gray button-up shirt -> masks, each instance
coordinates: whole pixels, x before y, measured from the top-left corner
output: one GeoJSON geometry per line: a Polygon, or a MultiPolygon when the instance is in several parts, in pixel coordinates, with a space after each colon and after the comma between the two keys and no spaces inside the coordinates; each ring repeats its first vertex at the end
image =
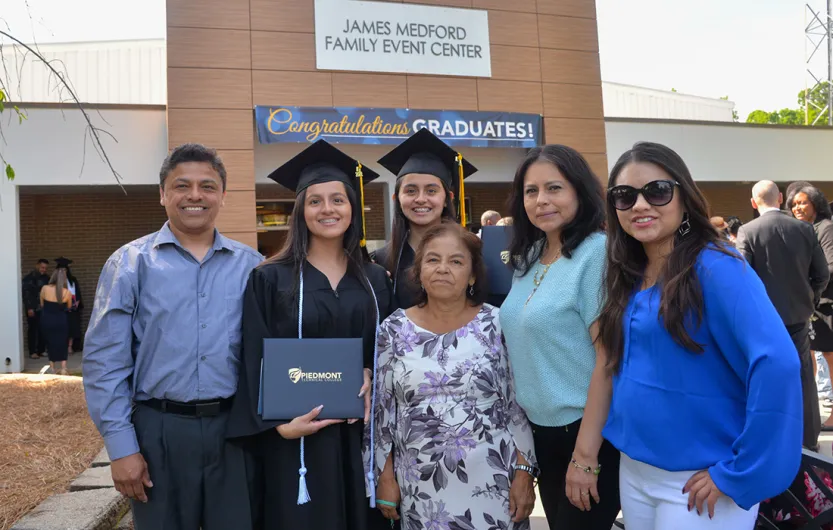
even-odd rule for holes
{"type": "Polygon", "coordinates": [[[139,449],[131,418],[132,402],[154,398],[184,402],[231,397],[236,390],[241,341],[241,323],[243,295],[250,271],[264,258],[249,247],[224,237],[215,230],[214,244],[201,263],[182,247],[166,222],[161,230],[125,245],[113,254],[103,267],[85,340],[83,363],[84,384],[89,413],[102,435],[111,460],[138,453],[139,449]]]}

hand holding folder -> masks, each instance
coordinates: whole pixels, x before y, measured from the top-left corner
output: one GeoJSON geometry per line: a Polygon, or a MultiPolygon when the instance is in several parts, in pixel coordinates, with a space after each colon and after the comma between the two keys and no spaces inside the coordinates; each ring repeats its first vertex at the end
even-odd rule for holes
{"type": "Polygon", "coordinates": [[[335,424],[342,423],[346,420],[332,419],[316,420],[324,405],[319,405],[308,413],[295,418],[290,422],[276,427],[277,432],[285,439],[296,439],[316,433],[323,428],[335,424]]]}

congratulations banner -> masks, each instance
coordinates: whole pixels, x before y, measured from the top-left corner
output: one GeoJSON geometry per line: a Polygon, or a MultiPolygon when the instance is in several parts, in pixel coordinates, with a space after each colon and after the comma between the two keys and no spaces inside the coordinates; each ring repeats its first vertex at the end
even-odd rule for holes
{"type": "Polygon", "coordinates": [[[477,147],[500,147],[531,148],[541,144],[541,116],[536,114],[406,109],[380,109],[345,107],[337,108],[323,108],[280,106],[256,106],[255,113],[259,142],[263,144],[276,143],[310,143],[322,138],[332,143],[387,144],[397,144],[422,128],[427,128],[450,145],[477,147]]]}

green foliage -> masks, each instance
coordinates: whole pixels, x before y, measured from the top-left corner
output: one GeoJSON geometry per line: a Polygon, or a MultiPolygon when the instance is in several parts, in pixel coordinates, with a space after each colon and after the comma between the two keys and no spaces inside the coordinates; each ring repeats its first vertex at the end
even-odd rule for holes
{"type": "Polygon", "coordinates": [[[815,126],[826,126],[828,122],[828,115],[831,109],[827,109],[822,113],[821,111],[827,106],[830,87],[828,84],[818,84],[815,88],[807,90],[800,91],[797,97],[799,108],[803,114],[805,110],[805,92],[807,93],[809,121],[811,125],[815,122],[815,126]]]}
{"type": "MultiPolygon", "coordinates": [[[[4,167],[4,172],[6,177],[9,181],[13,181],[15,177],[15,171],[13,168],[0,153],[0,161],[4,167]]],[[[19,124],[22,124],[24,120],[28,119],[26,113],[14,104],[11,108],[13,112],[17,115],[19,124]]],[[[3,113],[6,109],[6,104],[8,100],[7,96],[4,90],[0,87],[0,113],[3,113]]]]}
{"type": "Polygon", "coordinates": [[[827,105],[830,86],[826,84],[822,84],[808,91],[802,90],[797,95],[798,108],[794,109],[785,108],[778,111],[769,112],[761,110],[756,110],[750,113],[746,119],[746,123],[793,125],[803,125],[808,124],[818,126],[827,126],[829,109],[822,111],[827,105]],[[807,103],[805,107],[805,91],[807,95],[807,103]],[[809,109],[808,115],[804,114],[809,109]]]}

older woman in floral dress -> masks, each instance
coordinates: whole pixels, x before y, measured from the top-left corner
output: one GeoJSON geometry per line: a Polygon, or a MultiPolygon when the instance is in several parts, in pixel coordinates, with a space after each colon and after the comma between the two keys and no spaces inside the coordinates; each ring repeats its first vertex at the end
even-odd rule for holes
{"type": "Polygon", "coordinates": [[[537,473],[531,430],[524,414],[515,401],[511,373],[495,307],[482,303],[487,293],[479,238],[456,225],[447,222],[428,231],[417,250],[413,274],[423,294],[418,305],[392,313],[380,329],[375,418],[377,492],[378,506],[387,518],[401,520],[404,530],[448,530],[527,529],[535,499],[532,479],[537,473]]]}

